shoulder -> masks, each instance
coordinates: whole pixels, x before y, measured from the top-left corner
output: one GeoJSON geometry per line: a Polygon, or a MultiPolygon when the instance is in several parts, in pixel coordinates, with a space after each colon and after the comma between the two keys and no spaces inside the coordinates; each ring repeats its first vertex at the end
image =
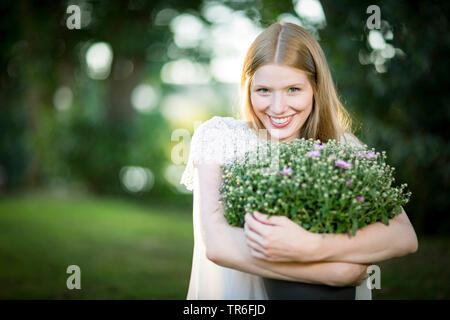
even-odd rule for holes
{"type": "Polygon", "coordinates": [[[206,128],[210,128],[220,126],[218,127],[223,126],[224,122],[224,117],[216,116],[214,116],[208,120],[204,121],[197,129],[197,130],[206,128]]]}
{"type": "Polygon", "coordinates": [[[200,140],[214,141],[223,140],[227,137],[235,136],[236,130],[242,130],[249,129],[245,121],[236,119],[232,117],[227,117],[215,116],[210,119],[202,123],[194,132],[193,139],[200,140]]]}
{"type": "Polygon", "coordinates": [[[209,130],[212,129],[233,129],[242,127],[246,125],[245,121],[236,119],[232,117],[227,117],[215,116],[210,119],[202,123],[196,130],[203,131],[209,130]]]}
{"type": "Polygon", "coordinates": [[[200,125],[195,131],[191,143],[191,153],[195,162],[202,161],[214,161],[218,163],[224,163],[232,159],[238,154],[244,152],[249,144],[254,140],[254,136],[247,124],[244,120],[239,120],[232,117],[223,117],[215,116],[200,125]]]}
{"type": "Polygon", "coordinates": [[[233,135],[231,131],[234,127],[233,118],[215,116],[210,119],[202,123],[194,132],[191,142],[190,154],[192,157],[194,163],[202,163],[211,162],[222,163],[226,153],[229,137],[233,135]]]}
{"type": "Polygon", "coordinates": [[[214,117],[204,122],[198,126],[195,130],[193,135],[191,144],[193,145],[204,144],[208,142],[215,141],[217,142],[220,139],[221,135],[220,133],[226,129],[226,125],[221,117],[214,116],[214,117]]]}
{"type": "Polygon", "coordinates": [[[218,117],[216,118],[221,118],[223,122],[227,127],[228,128],[233,129],[237,129],[248,128],[248,127],[245,121],[231,117],[218,117]]]}
{"type": "Polygon", "coordinates": [[[365,144],[353,134],[349,132],[347,132],[340,136],[340,142],[344,144],[349,144],[353,146],[367,147],[367,145],[365,144]]]}

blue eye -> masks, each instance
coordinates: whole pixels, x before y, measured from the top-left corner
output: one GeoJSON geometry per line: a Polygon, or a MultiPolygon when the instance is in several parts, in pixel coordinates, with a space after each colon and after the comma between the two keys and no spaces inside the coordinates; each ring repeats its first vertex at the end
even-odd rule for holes
{"type": "Polygon", "coordinates": [[[268,93],[268,89],[264,88],[261,88],[256,90],[258,92],[264,93],[268,93]],[[263,90],[265,91],[262,91],[263,90]]]}
{"type": "Polygon", "coordinates": [[[300,89],[296,87],[293,87],[288,90],[295,89],[295,91],[291,91],[291,92],[295,92],[300,91],[300,89]]]}

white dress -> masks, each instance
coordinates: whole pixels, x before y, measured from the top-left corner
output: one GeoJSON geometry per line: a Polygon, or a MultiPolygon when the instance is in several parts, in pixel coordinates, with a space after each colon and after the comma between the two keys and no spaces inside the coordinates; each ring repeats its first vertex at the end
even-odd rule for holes
{"type": "MultiPolygon", "coordinates": [[[[207,259],[204,242],[201,231],[197,190],[194,171],[193,161],[200,162],[214,161],[219,164],[224,164],[233,161],[236,157],[243,156],[245,152],[256,148],[260,140],[253,129],[249,128],[245,120],[238,120],[231,117],[221,117],[215,116],[201,125],[196,129],[192,138],[188,161],[180,182],[185,185],[188,189],[193,191],[193,213],[194,247],[191,274],[187,299],[190,300],[194,299],[207,300],[211,299],[224,300],[266,300],[267,296],[264,286],[263,279],[259,276],[220,266],[207,259]]],[[[356,288],[356,300],[371,300],[371,291],[364,282],[356,288]]],[[[354,144],[360,144],[359,140],[351,134],[345,134],[343,142],[354,144]]]]}

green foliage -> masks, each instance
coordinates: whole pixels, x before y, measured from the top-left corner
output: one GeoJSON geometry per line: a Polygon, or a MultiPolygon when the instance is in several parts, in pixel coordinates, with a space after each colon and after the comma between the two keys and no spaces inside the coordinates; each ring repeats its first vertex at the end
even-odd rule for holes
{"type": "Polygon", "coordinates": [[[221,198],[228,223],[234,226],[243,226],[245,213],[257,211],[270,215],[281,215],[289,218],[311,232],[324,233],[336,233],[347,232],[355,235],[357,229],[379,221],[387,225],[390,219],[401,213],[401,207],[409,201],[411,193],[404,191],[406,184],[397,187],[393,186],[395,179],[392,174],[396,169],[386,164],[386,154],[367,149],[363,147],[347,145],[331,140],[324,144],[314,140],[296,139],[291,142],[284,142],[274,145],[269,142],[264,143],[255,150],[247,152],[244,157],[237,159],[232,163],[222,166],[223,174],[223,182],[221,188],[221,198]]]}
{"type": "MultiPolygon", "coordinates": [[[[0,191],[8,192],[51,185],[54,180],[79,183],[95,191],[108,194],[121,192],[118,170],[125,165],[137,165],[150,168],[156,174],[156,183],[149,196],[157,190],[166,197],[173,195],[162,173],[170,155],[170,123],[161,122],[160,106],[143,121],[135,121],[135,117],[144,117],[133,109],[130,100],[132,91],[138,84],[147,82],[161,88],[161,98],[179,89],[161,83],[160,72],[163,65],[170,60],[185,58],[208,64],[211,58],[211,51],[202,46],[186,49],[176,47],[167,17],[167,24],[156,24],[156,18],[163,9],[173,9],[173,15],[191,13],[198,16],[208,27],[212,24],[205,18],[201,9],[207,2],[200,0],[155,1],[78,2],[83,10],[83,26],[81,30],[70,30],[64,27],[68,2],[2,1],[0,11],[9,13],[1,18],[2,38],[0,45],[0,64],[5,72],[0,73],[2,116],[0,120],[0,191]],[[88,45],[98,41],[110,44],[114,55],[110,76],[104,80],[92,80],[85,74],[85,56],[88,45]],[[61,86],[69,87],[73,94],[72,109],[84,115],[68,115],[71,110],[56,110],[53,105],[54,92],[61,86]],[[133,65],[133,72],[126,76],[122,72],[125,66],[133,65]]],[[[366,25],[368,6],[375,3],[367,0],[342,0],[338,1],[320,1],[326,18],[326,27],[317,30],[318,40],[325,53],[340,98],[355,120],[357,135],[368,145],[387,152],[391,164],[396,167],[396,178],[407,182],[414,195],[405,210],[418,233],[450,233],[448,186],[450,167],[449,157],[448,66],[450,37],[448,31],[449,1],[420,2],[401,0],[381,3],[381,34],[385,43],[396,51],[392,58],[382,58],[383,50],[372,48],[368,41],[370,32],[366,25]],[[384,72],[379,72],[375,65],[382,62],[384,72]]],[[[225,1],[221,3],[248,16],[254,23],[263,28],[276,21],[283,14],[291,14],[309,28],[308,21],[296,13],[292,1],[259,0],[225,1]]],[[[229,90],[217,89],[219,95],[229,90]]],[[[219,113],[210,109],[212,116],[219,113]]]]}

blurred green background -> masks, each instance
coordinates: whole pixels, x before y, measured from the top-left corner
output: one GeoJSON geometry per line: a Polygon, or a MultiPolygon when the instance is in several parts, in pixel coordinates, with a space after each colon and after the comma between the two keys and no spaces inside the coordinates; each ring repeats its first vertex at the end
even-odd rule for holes
{"type": "Polygon", "coordinates": [[[240,74],[245,53],[258,33],[273,22],[286,21],[303,25],[318,39],[325,52],[341,98],[354,118],[357,136],[368,145],[387,152],[389,163],[396,168],[396,180],[407,184],[413,195],[405,209],[418,235],[420,248],[415,254],[381,263],[381,289],[373,291],[374,299],[448,299],[450,295],[449,253],[450,249],[449,186],[449,132],[448,59],[449,53],[448,2],[271,0],[209,1],[205,0],[51,1],[1,1],[0,11],[0,299],[184,299],[187,292],[193,248],[192,217],[192,194],[178,183],[188,156],[190,137],[199,124],[215,115],[234,116],[237,111],[240,74]],[[81,269],[81,290],[67,290],[68,265],[78,265],[81,269]],[[365,12],[370,5],[378,5],[381,13],[380,29],[369,30],[366,23],[371,13],[365,12]],[[80,29],[72,28],[76,11],[67,10],[71,4],[80,10],[80,29]]]}

